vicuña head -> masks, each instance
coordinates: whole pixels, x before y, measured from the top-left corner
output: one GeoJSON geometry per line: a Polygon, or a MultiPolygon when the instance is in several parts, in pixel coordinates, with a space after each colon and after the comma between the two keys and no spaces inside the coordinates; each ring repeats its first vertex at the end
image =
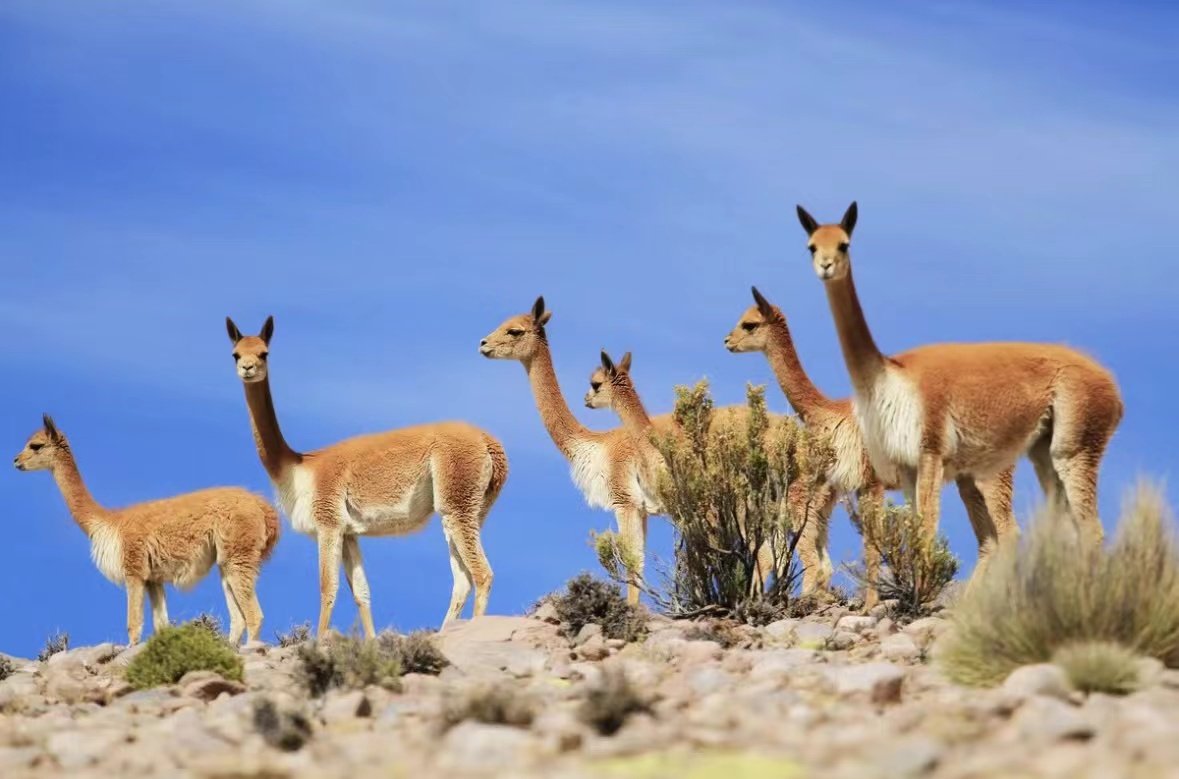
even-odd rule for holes
{"type": "Polygon", "coordinates": [[[545,339],[544,325],[550,320],[552,312],[545,310],[544,297],[539,296],[529,313],[510,317],[480,342],[479,350],[483,356],[493,359],[511,359],[523,361],[530,360],[537,348],[545,339]]]}
{"type": "Polygon", "coordinates": [[[58,454],[68,446],[64,436],[57,429],[52,418],[47,414],[43,414],[43,427],[32,434],[28,439],[23,449],[14,458],[14,465],[18,470],[25,471],[52,470],[56,465],[58,454]]]}
{"type": "Polygon", "coordinates": [[[590,379],[590,389],[585,396],[585,407],[596,409],[606,409],[612,407],[612,386],[622,376],[629,374],[632,357],[631,352],[626,352],[616,365],[603,348],[601,352],[601,363],[592,373],[590,379]]]}
{"type": "Polygon", "coordinates": [[[858,216],[857,202],[853,201],[838,224],[820,224],[800,205],[796,206],[799,220],[809,237],[808,248],[811,254],[815,271],[819,278],[824,281],[840,280],[847,275],[850,267],[849,250],[852,235],[858,216]]]}
{"type": "Polygon", "coordinates": [[[233,355],[238,375],[246,383],[262,382],[267,376],[268,347],[274,330],[273,316],[268,316],[259,334],[255,336],[244,336],[229,316],[226,320],[227,330],[234,347],[233,355]]]}
{"type": "Polygon", "coordinates": [[[755,304],[746,310],[735,327],[724,339],[724,344],[727,350],[733,353],[768,352],[770,335],[768,325],[783,318],[781,311],[774,306],[760,293],[756,287],[751,287],[755,304]]]}

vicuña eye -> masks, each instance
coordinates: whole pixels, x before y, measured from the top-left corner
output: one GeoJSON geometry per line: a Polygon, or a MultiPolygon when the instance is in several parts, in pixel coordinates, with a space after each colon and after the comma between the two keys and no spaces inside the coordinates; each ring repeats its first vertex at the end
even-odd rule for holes
{"type": "Polygon", "coordinates": [[[239,353],[235,352],[234,351],[233,356],[233,357],[235,361],[236,362],[240,360],[241,356],[239,353]]]}
{"type": "Polygon", "coordinates": [[[29,444],[29,448],[33,451],[38,451],[43,448],[44,444],[40,443],[29,444]]]}
{"type": "Polygon", "coordinates": [[[756,327],[756,323],[747,322],[742,324],[741,326],[745,331],[749,332],[753,331],[756,327]]]}
{"type": "Polygon", "coordinates": [[[849,243],[843,242],[838,245],[838,251],[841,253],[846,253],[849,248],[849,243]]]}
{"type": "Polygon", "coordinates": [[[268,356],[268,352],[263,352],[258,355],[260,360],[266,360],[268,356]]]}
{"type": "Polygon", "coordinates": [[[816,251],[817,247],[814,245],[809,245],[808,247],[808,251],[813,255],[816,251]]]}
{"type": "Polygon", "coordinates": [[[591,386],[592,390],[596,392],[600,390],[601,384],[601,382],[591,382],[591,386]]]}
{"type": "Polygon", "coordinates": [[[513,328],[507,331],[509,336],[517,337],[523,335],[524,331],[520,329],[513,328]]]}

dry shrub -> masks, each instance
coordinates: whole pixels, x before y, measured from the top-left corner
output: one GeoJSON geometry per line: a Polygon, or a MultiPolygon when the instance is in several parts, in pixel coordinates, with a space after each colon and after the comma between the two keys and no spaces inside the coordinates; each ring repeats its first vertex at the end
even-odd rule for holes
{"type": "Polygon", "coordinates": [[[10,677],[15,671],[15,664],[7,657],[0,655],[0,682],[10,677]]]}
{"type": "Polygon", "coordinates": [[[68,633],[58,631],[47,638],[45,646],[38,654],[38,661],[45,662],[53,655],[62,652],[67,651],[69,647],[69,637],[68,633]]]}
{"type": "Polygon", "coordinates": [[[185,625],[191,625],[206,630],[219,638],[224,636],[223,624],[219,617],[207,612],[202,612],[197,617],[182,624],[185,625]]]}
{"type": "Polygon", "coordinates": [[[1169,667],[1179,667],[1179,548],[1174,535],[1172,517],[1160,490],[1143,482],[1126,500],[1112,544],[1098,549],[1081,541],[1069,514],[1044,510],[1019,539],[1001,545],[950,611],[951,626],[936,656],[949,677],[963,684],[995,685],[1020,665],[1053,661],[1060,651],[1075,670],[1086,663],[1071,646],[1114,643],[1133,653],[1154,657],[1169,667]]]}
{"type": "Polygon", "coordinates": [[[737,624],[728,620],[704,620],[693,623],[683,634],[684,639],[696,641],[713,641],[725,649],[738,647],[747,642],[746,636],[737,628],[737,624]]]}
{"type": "Polygon", "coordinates": [[[288,632],[284,633],[275,632],[275,637],[278,645],[283,648],[287,648],[310,642],[313,638],[310,622],[305,622],[292,626],[288,632]]]}
{"type": "Polygon", "coordinates": [[[1121,644],[1103,641],[1090,641],[1063,646],[1052,655],[1052,662],[1062,668],[1074,688],[1086,692],[1099,692],[1114,695],[1127,694],[1137,689],[1139,682],[1138,655],[1121,644]]]}
{"type": "Polygon", "coordinates": [[[444,705],[442,725],[446,730],[466,720],[487,724],[506,725],[523,728],[529,727],[538,714],[539,704],[532,695],[515,684],[505,681],[480,683],[459,693],[447,697],[444,705]]]}
{"type": "Polygon", "coordinates": [[[588,573],[582,573],[568,581],[564,591],[547,596],[562,624],[562,631],[567,638],[574,639],[586,624],[596,624],[601,625],[604,637],[634,642],[645,630],[646,620],[642,610],[628,603],[617,584],[596,578],[588,573]]]}
{"type": "MultiPolygon", "coordinates": [[[[800,574],[794,553],[802,531],[802,518],[790,517],[785,498],[791,482],[824,471],[831,455],[828,446],[808,434],[793,418],[771,421],[767,414],[763,386],[747,386],[748,413],[743,424],[715,418],[707,380],[702,380],[693,387],[676,387],[675,429],[665,433],[653,432],[650,437],[666,463],[658,485],[658,495],[675,531],[674,563],[662,569],[662,582],[654,588],[643,581],[639,584],[661,611],[678,618],[709,614],[761,625],[787,615],[800,574]],[[758,550],[768,544],[771,569],[765,582],[757,577],[758,550]]],[[[599,558],[615,580],[623,580],[629,550],[622,549],[613,534],[603,534],[597,538],[599,558]]]]}
{"type": "Polygon", "coordinates": [[[950,550],[948,541],[944,535],[930,538],[919,515],[908,506],[864,504],[848,507],[849,514],[870,548],[875,551],[882,563],[878,574],[872,577],[862,562],[848,568],[849,575],[861,586],[874,587],[882,601],[895,601],[894,616],[902,620],[911,620],[929,614],[938,597],[958,572],[960,563],[950,550]]]}
{"type": "Polygon", "coordinates": [[[198,624],[189,624],[165,627],[151,636],[143,650],[128,665],[125,675],[127,681],[138,690],[177,683],[187,672],[202,670],[213,671],[228,679],[243,681],[243,665],[241,657],[221,636],[198,624]]]}
{"type": "Polygon", "coordinates": [[[405,673],[438,674],[451,663],[435,645],[431,634],[425,631],[417,631],[404,635],[391,631],[383,631],[371,640],[355,635],[346,636],[334,635],[321,640],[306,642],[298,645],[299,675],[304,685],[314,698],[333,688],[358,689],[370,685],[377,685],[396,691],[401,687],[400,677],[405,673]]]}
{"type": "Polygon", "coordinates": [[[451,663],[438,648],[431,632],[422,630],[403,635],[392,634],[392,638],[388,639],[393,641],[399,654],[403,674],[413,673],[431,675],[438,675],[451,663]]]}
{"type": "Polygon", "coordinates": [[[621,668],[614,666],[603,667],[601,679],[588,687],[579,711],[579,719],[603,735],[610,736],[620,730],[630,716],[637,713],[650,713],[652,709],[650,697],[634,686],[621,668]]]}

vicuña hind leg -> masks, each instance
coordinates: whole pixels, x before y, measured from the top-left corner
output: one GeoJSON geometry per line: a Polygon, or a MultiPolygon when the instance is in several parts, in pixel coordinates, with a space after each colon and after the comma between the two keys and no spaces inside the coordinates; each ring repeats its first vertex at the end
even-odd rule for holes
{"type": "Polygon", "coordinates": [[[343,533],[338,527],[320,523],[317,533],[320,593],[320,610],[317,628],[317,637],[323,637],[329,628],[331,616],[338,590],[339,574],[342,558],[342,545],[343,533]]]}
{"type": "Polygon", "coordinates": [[[443,626],[460,616],[471,587],[475,590],[473,617],[485,614],[493,577],[493,573],[481,543],[480,534],[481,518],[478,512],[444,514],[442,518],[443,528],[450,546],[454,588],[450,605],[443,626]]]}
{"type": "Polygon", "coordinates": [[[646,517],[639,511],[630,507],[618,507],[615,512],[619,527],[620,540],[623,546],[623,557],[628,564],[627,603],[638,604],[640,597],[640,589],[639,585],[642,580],[645,561],[646,517]]]}
{"type": "Polygon", "coordinates": [[[241,608],[230,584],[226,567],[223,563],[219,568],[220,579],[230,621],[228,639],[232,645],[237,645],[245,629],[245,619],[241,608]]]}
{"type": "Polygon", "coordinates": [[[990,556],[1001,541],[1018,534],[1018,529],[1012,513],[1012,500],[1014,467],[1010,467],[991,478],[976,478],[966,475],[957,478],[956,483],[978,544],[978,561],[970,579],[977,577],[989,562],[990,556]]]}
{"type": "Polygon", "coordinates": [[[145,582],[139,579],[128,577],[126,581],[127,605],[127,624],[129,645],[136,645],[141,641],[144,616],[144,604],[145,582]]]}
{"type": "Polygon", "coordinates": [[[149,597],[152,615],[153,632],[158,632],[169,625],[169,619],[167,610],[165,592],[163,583],[157,582],[148,582],[145,586],[149,597]]]}
{"type": "Polygon", "coordinates": [[[1054,512],[1061,513],[1067,511],[1067,504],[1064,485],[1057,474],[1051,453],[1051,440],[1047,437],[1042,437],[1028,451],[1028,458],[1032,463],[1039,483],[1044,494],[1048,509],[1054,512]]]}
{"type": "MultiPolygon", "coordinates": [[[[246,562],[228,564],[226,573],[232,593],[241,611],[245,624],[248,641],[253,642],[260,640],[260,634],[263,615],[256,593],[257,566],[246,562]]],[[[230,643],[237,644],[240,639],[240,633],[236,636],[230,636],[230,643]]]]}
{"type": "Polygon", "coordinates": [[[370,639],[376,636],[371,609],[371,593],[363,565],[358,536],[347,534],[342,537],[342,559],[346,580],[358,610],[365,636],[370,639]]]}

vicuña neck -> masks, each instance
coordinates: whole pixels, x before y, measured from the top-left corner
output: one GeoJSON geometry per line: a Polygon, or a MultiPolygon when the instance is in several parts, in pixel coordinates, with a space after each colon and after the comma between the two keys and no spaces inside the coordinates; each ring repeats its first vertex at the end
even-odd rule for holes
{"type": "Polygon", "coordinates": [[[787,323],[782,318],[770,323],[770,334],[766,354],[779,385],[794,410],[805,424],[815,414],[832,407],[832,401],[823,394],[813,383],[804,369],[799,358],[787,323]]]}
{"type": "Polygon", "coordinates": [[[248,408],[257,449],[263,465],[272,480],[280,479],[285,469],[297,464],[302,460],[302,456],[291,448],[286,442],[279,427],[269,383],[269,377],[257,382],[244,384],[248,408]]]}
{"type": "Polygon", "coordinates": [[[632,382],[628,379],[616,381],[611,384],[611,404],[615,412],[620,418],[626,428],[633,431],[646,431],[652,426],[652,422],[632,382]]]}
{"type": "Polygon", "coordinates": [[[92,536],[96,524],[101,521],[106,512],[92,497],[81,476],[73,455],[67,444],[62,443],[52,473],[70,512],[75,521],[88,537],[92,536]]]}
{"type": "Polygon", "coordinates": [[[584,427],[571,412],[561,392],[552,363],[551,353],[546,342],[542,343],[532,358],[524,362],[536,404],[544,425],[554,443],[567,458],[572,457],[573,447],[578,441],[593,436],[593,433],[584,427]]]}
{"type": "Polygon", "coordinates": [[[846,365],[854,387],[861,394],[870,394],[876,379],[885,367],[886,361],[876,345],[866,321],[856,291],[850,268],[843,278],[825,283],[830,308],[833,315],[846,365]]]}

